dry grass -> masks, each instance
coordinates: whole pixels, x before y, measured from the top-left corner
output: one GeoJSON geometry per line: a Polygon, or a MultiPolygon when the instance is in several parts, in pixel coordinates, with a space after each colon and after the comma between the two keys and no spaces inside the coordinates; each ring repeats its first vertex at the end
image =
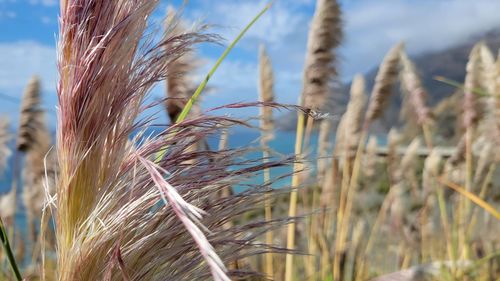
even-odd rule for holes
{"type": "MultiPolygon", "coordinates": [[[[274,75],[270,59],[266,52],[265,47],[261,44],[259,52],[259,101],[263,103],[274,103],[274,75]]],[[[262,106],[260,109],[260,129],[262,133],[260,142],[263,150],[263,159],[264,163],[270,162],[270,150],[268,142],[274,138],[274,123],[272,113],[272,107],[268,106],[262,106]]],[[[266,194],[264,200],[265,221],[269,223],[272,219],[272,202],[269,194],[266,194]]],[[[266,255],[266,275],[272,278],[274,274],[273,265],[273,256],[271,252],[266,255]]],[[[270,169],[264,169],[264,184],[270,184],[271,180],[270,169]]],[[[273,244],[273,233],[270,231],[266,233],[266,242],[269,246],[273,244]]]]}
{"type": "MultiPolygon", "coordinates": [[[[95,6],[92,1],[78,4],[72,1],[62,6],[61,33],[59,44],[59,58],[60,80],[58,88],[59,101],[57,150],[60,172],[57,184],[57,209],[56,207],[58,280],[153,280],[167,276],[175,280],[205,280],[209,272],[215,280],[230,280],[222,260],[231,261],[244,253],[244,248],[251,247],[252,243],[240,244],[237,236],[228,237],[229,233],[237,234],[245,228],[225,230],[219,229],[222,224],[254,202],[253,195],[226,198],[219,202],[204,206],[199,204],[199,198],[228,185],[232,173],[224,171],[231,165],[230,159],[213,161],[208,153],[205,160],[197,153],[186,151],[186,147],[210,132],[214,125],[232,121],[204,116],[186,121],[168,129],[157,137],[140,142],[138,138],[129,145],[126,137],[137,127],[136,121],[146,94],[157,81],[167,78],[172,64],[196,43],[209,40],[210,36],[198,33],[168,34],[157,43],[143,37],[148,17],[159,1],[101,2],[95,6]],[[151,159],[165,147],[165,156],[155,164],[151,159]],[[229,245],[240,245],[241,250],[228,252],[229,245]],[[191,178],[200,173],[204,175],[198,182],[192,182],[191,178]],[[195,163],[187,166],[181,164],[192,159],[195,163]],[[210,216],[202,220],[202,214],[209,212],[210,216]],[[215,234],[207,235],[205,229],[210,229],[215,234]],[[213,245],[223,247],[216,253],[213,245]],[[224,206],[231,206],[231,213],[224,206]]],[[[239,172],[243,174],[255,172],[256,168],[239,172]]],[[[253,239],[246,236],[244,242],[253,239]]]]}
{"type": "Polygon", "coordinates": [[[0,120],[0,175],[4,175],[3,174],[4,171],[7,166],[7,161],[11,153],[8,143],[11,139],[11,135],[9,131],[9,122],[7,118],[5,117],[1,117],[0,120]]]}
{"type": "Polygon", "coordinates": [[[336,64],[337,57],[334,49],[339,45],[342,39],[342,33],[340,9],[337,1],[327,0],[317,0],[315,10],[308,37],[307,52],[304,69],[304,82],[302,96],[302,105],[308,108],[317,109],[321,109],[331,94],[331,84],[332,80],[337,74],[336,64]]]}
{"type": "MultiPolygon", "coordinates": [[[[463,127],[452,155],[435,145],[440,128],[432,126],[434,117],[425,99],[427,92],[415,65],[399,44],[388,52],[381,64],[372,89],[365,89],[367,84],[361,74],[354,77],[346,110],[337,128],[333,128],[332,115],[320,121],[317,159],[308,159],[314,114],[299,107],[294,158],[279,159],[271,152],[270,141],[274,136],[275,81],[270,58],[262,46],[259,55],[259,103],[233,104],[219,108],[234,109],[259,105],[262,158],[246,158],[246,149],[231,149],[228,144],[231,127],[248,123],[228,117],[210,116],[198,110],[184,118],[213,72],[208,75],[189,102],[194,87],[190,77],[195,69],[194,49],[197,43],[211,41],[217,37],[204,33],[203,27],[187,29],[176,14],[169,12],[162,38],[148,35],[148,20],[159,0],[90,1],[62,0],[61,5],[61,30],[58,47],[59,72],[57,141],[53,149],[40,105],[39,80],[30,82],[23,99],[17,148],[25,153],[23,196],[31,240],[36,241],[31,265],[22,267],[29,280],[237,280],[262,280],[264,275],[279,280],[418,280],[422,278],[450,281],[467,280],[490,281],[500,277],[498,206],[497,146],[500,132],[498,95],[500,63],[484,43],[477,44],[471,51],[463,88],[463,114],[455,117],[463,127]],[[370,131],[371,124],[382,116],[398,81],[405,96],[406,126],[414,121],[422,130],[413,135],[402,135],[395,127],[388,133],[386,145],[370,131]],[[167,108],[172,124],[151,135],[147,134],[154,116],[140,117],[150,90],[161,80],[167,81],[167,108]],[[270,187],[278,179],[271,176],[270,170],[293,164],[290,190],[272,191],[270,187]],[[193,148],[202,141],[220,135],[219,149],[193,148]],[[285,245],[288,249],[309,254],[303,257],[282,249],[285,245]],[[244,182],[248,188],[240,193],[233,189],[244,182]],[[316,161],[318,170],[303,171],[316,161]],[[367,106],[366,90],[372,90],[367,106]],[[337,131],[334,144],[330,132],[337,131]],[[54,219],[55,233],[48,221],[54,219]]],[[[331,86],[337,75],[335,50],[341,39],[340,8],[336,0],[318,0],[309,35],[301,104],[318,111],[337,93],[331,86]]],[[[15,195],[11,190],[0,202],[1,214],[8,227],[14,224],[15,195]]],[[[7,162],[10,135],[6,121],[0,121],[0,172],[7,162]]],[[[22,254],[24,244],[17,242],[15,250],[22,254]]],[[[1,273],[0,279],[14,280],[8,273],[1,273]]]]}
{"type": "Polygon", "coordinates": [[[366,127],[382,114],[392,93],[398,78],[400,63],[400,54],[404,46],[402,42],[394,47],[387,53],[379,67],[375,80],[375,84],[372,90],[368,107],[365,116],[364,127],[366,127]]]}

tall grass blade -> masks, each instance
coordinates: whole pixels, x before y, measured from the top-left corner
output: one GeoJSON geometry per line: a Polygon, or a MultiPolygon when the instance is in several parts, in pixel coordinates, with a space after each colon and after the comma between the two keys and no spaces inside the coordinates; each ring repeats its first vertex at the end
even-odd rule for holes
{"type": "Polygon", "coordinates": [[[458,192],[465,197],[476,204],[483,209],[492,215],[498,220],[500,220],[500,212],[495,209],[495,208],[479,197],[471,192],[468,191],[464,188],[454,183],[449,181],[446,178],[442,177],[439,180],[442,184],[458,192]]]}
{"type": "Polygon", "coordinates": [[[190,111],[196,101],[206,86],[208,82],[220,65],[231,51],[244,35],[253,25],[266,11],[270,9],[271,4],[267,4],[245,27],[232,42],[225,50],[216,62],[209,72],[188,101],[182,111],[177,118],[176,122],[180,122],[184,120],[190,111]]]}
{"type": "Polygon", "coordinates": [[[12,250],[9,241],[8,237],[7,232],[4,226],[3,220],[0,217],[0,239],[10,265],[11,265],[12,270],[17,281],[23,281],[22,276],[20,272],[19,267],[16,261],[12,250]]]}

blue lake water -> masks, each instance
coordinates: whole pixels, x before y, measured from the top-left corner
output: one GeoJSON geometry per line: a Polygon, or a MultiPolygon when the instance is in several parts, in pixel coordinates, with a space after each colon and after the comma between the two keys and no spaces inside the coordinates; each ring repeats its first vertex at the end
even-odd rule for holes
{"type": "MultiPolygon", "coordinates": [[[[262,153],[259,149],[260,145],[259,142],[260,132],[256,130],[236,128],[229,132],[228,144],[230,148],[256,148],[246,155],[249,159],[257,159],[262,157],[262,153]]],[[[274,157],[284,157],[293,155],[295,140],[295,132],[284,131],[280,131],[275,134],[275,138],[270,142],[270,146],[273,152],[274,157]]],[[[0,192],[5,193],[10,189],[12,177],[11,165],[10,164],[6,171],[0,177],[0,192]]],[[[278,176],[292,172],[291,167],[281,167],[279,168],[273,168],[271,171],[272,176],[278,176]]],[[[207,140],[211,148],[215,150],[218,146],[219,140],[219,135],[212,135],[207,140]]],[[[315,149],[318,136],[314,135],[311,138],[311,146],[315,149]]],[[[252,183],[257,183],[263,179],[259,177],[252,180],[252,183]]],[[[275,184],[280,185],[287,184],[282,180],[275,184]]],[[[315,154],[315,151],[310,152],[315,154]]],[[[12,163],[12,156],[10,162],[12,163]]]]}

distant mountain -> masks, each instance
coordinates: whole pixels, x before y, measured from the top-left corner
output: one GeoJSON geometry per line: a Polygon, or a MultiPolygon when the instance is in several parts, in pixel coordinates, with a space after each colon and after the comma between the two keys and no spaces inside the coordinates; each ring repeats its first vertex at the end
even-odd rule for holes
{"type": "MultiPolygon", "coordinates": [[[[417,67],[423,83],[428,92],[428,105],[434,106],[444,99],[451,96],[455,92],[454,88],[447,85],[434,79],[435,76],[443,76],[449,79],[463,82],[465,75],[465,69],[469,54],[474,44],[482,40],[488,45],[495,54],[500,47],[500,28],[478,36],[473,36],[467,42],[445,49],[433,52],[428,52],[411,58],[417,67]]],[[[386,133],[391,127],[399,125],[399,113],[401,106],[401,97],[398,86],[397,94],[392,97],[389,105],[382,118],[373,125],[373,131],[376,133],[386,133]]],[[[294,130],[297,119],[288,116],[285,118],[278,118],[278,127],[285,130],[294,130]]],[[[378,68],[375,68],[365,74],[368,94],[372,87],[378,68]]],[[[345,98],[341,104],[336,106],[343,113],[348,99],[349,84],[343,86],[341,90],[345,98]]]]}

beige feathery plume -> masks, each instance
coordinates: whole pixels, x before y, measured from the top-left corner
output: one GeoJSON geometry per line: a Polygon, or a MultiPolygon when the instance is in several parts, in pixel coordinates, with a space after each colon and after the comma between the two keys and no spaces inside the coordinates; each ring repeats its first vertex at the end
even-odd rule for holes
{"type": "Polygon", "coordinates": [[[423,172],[422,177],[422,185],[424,192],[424,197],[432,192],[435,188],[437,182],[436,177],[439,176],[440,169],[440,165],[442,160],[441,154],[435,149],[433,149],[428,157],[425,159],[423,172]]]}
{"type": "Polygon", "coordinates": [[[14,216],[16,212],[16,198],[15,189],[11,189],[7,194],[0,195],[0,210],[2,217],[2,219],[4,219],[6,224],[11,225],[14,221],[14,216]]]}
{"type": "Polygon", "coordinates": [[[457,166],[462,163],[465,159],[465,138],[466,137],[462,136],[457,144],[453,153],[447,161],[447,165],[452,166],[457,166]]]}
{"type": "Polygon", "coordinates": [[[416,138],[409,145],[404,153],[399,166],[396,171],[396,181],[398,182],[404,179],[411,179],[414,175],[414,168],[416,164],[418,157],[418,150],[421,144],[420,139],[416,138]]]}
{"type": "MultiPolygon", "coordinates": [[[[166,84],[166,95],[167,93],[166,106],[167,112],[171,122],[175,122],[178,116],[182,111],[184,107],[196,88],[196,86],[190,74],[198,67],[195,57],[194,52],[191,51],[184,54],[171,63],[169,71],[170,75],[167,77],[166,84]]],[[[179,20],[173,8],[172,7],[168,7],[166,20],[165,21],[166,32],[171,36],[175,36],[188,33],[189,31],[183,22],[179,20]]],[[[195,103],[190,114],[195,115],[200,113],[200,108],[195,103]]],[[[172,48],[171,46],[167,46],[167,48],[172,48]]]]}
{"type": "MultiPolygon", "coordinates": [[[[274,91],[273,87],[274,82],[274,78],[272,66],[270,59],[266,52],[264,45],[261,45],[259,51],[259,101],[265,103],[274,102],[274,91]]],[[[273,133],[274,125],[272,113],[272,107],[268,106],[260,106],[260,126],[262,133],[261,143],[266,146],[269,141],[273,139],[273,133]]]]}
{"type": "Polygon", "coordinates": [[[494,146],[491,142],[487,141],[485,141],[481,146],[476,166],[473,182],[479,184],[480,180],[485,176],[486,171],[487,171],[490,164],[495,161],[495,151],[494,146]]]}
{"type": "Polygon", "coordinates": [[[350,91],[350,99],[346,109],[345,118],[345,151],[349,157],[353,157],[356,152],[359,141],[363,115],[363,111],[365,107],[367,99],[365,92],[365,81],[363,75],[356,75],[353,80],[350,91]]]}
{"type": "Polygon", "coordinates": [[[431,120],[431,111],[426,104],[427,91],[423,87],[415,66],[404,51],[400,51],[402,68],[401,75],[401,84],[404,96],[404,118],[408,120],[411,119],[410,113],[413,113],[416,117],[418,125],[428,124],[431,120]]]}
{"type": "Polygon", "coordinates": [[[364,156],[363,168],[363,172],[366,177],[373,177],[376,173],[376,167],[378,159],[377,158],[377,153],[378,147],[377,138],[373,135],[372,134],[369,138],[366,148],[366,152],[364,156]]]}
{"type": "Polygon", "coordinates": [[[337,126],[336,134],[335,137],[335,141],[334,156],[338,158],[341,158],[341,156],[346,146],[346,141],[345,130],[346,132],[345,126],[346,120],[345,122],[346,116],[347,115],[343,114],[337,126]]]}
{"type": "Polygon", "coordinates": [[[321,121],[319,130],[318,145],[317,173],[318,183],[319,186],[322,186],[326,172],[326,170],[330,162],[328,158],[330,151],[332,145],[330,141],[331,125],[332,127],[331,120],[326,118],[321,121]]]}
{"type": "Polygon", "coordinates": [[[479,42],[479,54],[481,65],[479,76],[479,82],[481,86],[489,95],[493,95],[497,92],[495,90],[496,88],[496,80],[497,76],[496,63],[494,56],[490,49],[484,42],[479,42]]]}
{"type": "MultiPolygon", "coordinates": [[[[55,154],[51,147],[52,146],[50,133],[44,123],[36,129],[34,134],[35,140],[33,145],[26,155],[25,163],[23,171],[23,188],[22,199],[25,207],[30,238],[35,242],[36,236],[36,229],[35,224],[41,217],[46,197],[44,184],[48,183],[49,193],[53,195],[55,182],[55,176],[57,171],[55,154]]],[[[42,114],[41,119],[44,119],[42,114]]]]}
{"type": "Polygon", "coordinates": [[[420,140],[416,137],[409,145],[404,153],[399,165],[395,166],[394,169],[393,183],[391,186],[391,191],[394,195],[394,200],[390,207],[390,216],[394,227],[400,229],[404,222],[404,218],[409,212],[409,198],[407,194],[410,187],[415,191],[416,185],[415,187],[416,182],[415,167],[418,155],[417,153],[420,146],[420,140]]]}
{"type": "Polygon", "coordinates": [[[11,136],[9,132],[9,122],[7,118],[2,117],[1,119],[0,117],[0,176],[2,175],[7,165],[7,161],[11,154],[11,151],[8,145],[9,140],[10,142],[11,136]]]}
{"type": "MultiPolygon", "coordinates": [[[[259,98],[260,102],[267,103],[274,101],[274,78],[272,66],[270,59],[266,52],[264,45],[261,45],[259,51],[259,78],[258,82],[259,94],[259,98]]],[[[269,162],[269,149],[268,142],[273,139],[273,133],[274,125],[271,106],[264,105],[260,107],[260,115],[261,143],[263,151],[263,159],[264,163],[269,162]]],[[[265,257],[265,274],[272,278],[274,276],[273,261],[273,257],[272,253],[267,253],[265,257]]],[[[264,204],[265,216],[266,221],[272,221],[272,213],[271,200],[268,194],[265,194],[264,204]]],[[[263,171],[264,183],[266,184],[270,183],[271,177],[269,168],[263,171]]],[[[273,235],[271,231],[266,234],[266,244],[273,245],[273,235]]]]}
{"type": "MultiPolygon", "coordinates": [[[[0,177],[6,167],[8,158],[12,154],[8,146],[8,142],[10,141],[11,137],[8,131],[9,129],[8,122],[8,118],[1,118],[0,121],[0,177]]],[[[13,223],[16,210],[16,189],[12,188],[7,194],[0,195],[0,213],[6,224],[10,225],[13,223]]]]}
{"type": "Polygon", "coordinates": [[[227,150],[228,148],[228,131],[225,127],[221,132],[219,141],[218,148],[220,151],[227,150]]]}
{"type": "Polygon", "coordinates": [[[40,108],[40,82],[38,77],[34,75],[29,82],[23,96],[21,105],[20,116],[18,133],[16,147],[20,151],[25,152],[30,149],[33,144],[35,140],[35,136],[34,136],[36,128],[40,126],[40,117],[42,112],[40,108]]]}
{"type": "Polygon", "coordinates": [[[316,109],[321,109],[326,102],[331,90],[329,84],[333,77],[337,75],[337,71],[335,66],[336,58],[334,50],[340,43],[342,39],[341,12],[338,4],[336,0],[317,0],[315,12],[311,25],[308,37],[307,51],[304,70],[304,83],[302,95],[302,105],[309,108],[316,109]]]}
{"type": "Polygon", "coordinates": [[[371,95],[364,123],[364,128],[368,127],[371,122],[375,120],[381,115],[387,104],[390,96],[397,81],[400,64],[400,54],[404,47],[404,43],[399,43],[388,52],[384,58],[379,68],[371,95]]]}
{"type": "Polygon", "coordinates": [[[397,148],[401,140],[401,135],[396,128],[391,128],[388,134],[387,144],[388,150],[387,156],[386,158],[388,169],[390,180],[392,183],[395,181],[396,175],[395,176],[396,166],[398,165],[396,160],[397,158],[397,148]]]}
{"type": "MultiPolygon", "coordinates": [[[[495,121],[492,125],[494,126],[494,135],[495,143],[496,147],[500,147],[500,90],[500,52],[496,61],[495,66],[496,73],[495,76],[495,90],[493,93],[493,97],[490,98],[488,102],[488,106],[491,113],[491,120],[495,121]]],[[[496,161],[500,161],[500,153],[497,148],[495,157],[496,161]]]]}
{"type": "Polygon", "coordinates": [[[398,130],[395,128],[391,128],[388,134],[388,155],[391,156],[395,157],[397,152],[397,146],[398,146],[400,142],[402,137],[398,130]]]}
{"type": "MultiPolygon", "coordinates": [[[[485,44],[481,44],[480,47],[481,68],[480,79],[481,87],[487,92],[488,96],[484,98],[480,106],[480,107],[484,108],[484,116],[482,121],[479,125],[480,134],[486,137],[488,141],[500,146],[500,97],[498,93],[497,80],[500,75],[495,59],[490,49],[485,44]]],[[[494,155],[495,151],[491,151],[494,155]]]]}
{"type": "MultiPolygon", "coordinates": [[[[497,75],[496,76],[495,80],[496,88],[499,89],[500,89],[500,49],[499,52],[498,52],[495,64],[496,70],[497,75]]],[[[499,93],[495,93],[496,96],[498,97],[500,95],[499,93]]]]}
{"type": "Polygon", "coordinates": [[[478,115],[477,100],[474,90],[480,86],[481,66],[481,57],[480,53],[481,49],[481,43],[477,43],[473,48],[469,56],[469,60],[466,66],[466,75],[464,84],[463,119],[463,124],[465,128],[469,128],[475,125],[478,119],[478,115]]]}

